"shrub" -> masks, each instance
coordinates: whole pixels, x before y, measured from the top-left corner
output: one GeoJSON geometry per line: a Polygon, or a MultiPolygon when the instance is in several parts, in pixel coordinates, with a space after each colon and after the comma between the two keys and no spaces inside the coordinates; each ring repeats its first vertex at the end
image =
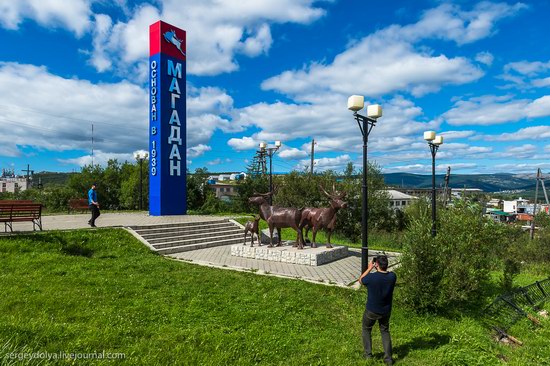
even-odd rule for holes
{"type": "Polygon", "coordinates": [[[211,190],[206,193],[206,199],[203,205],[200,210],[201,213],[206,214],[213,214],[223,212],[228,212],[228,205],[224,202],[216,197],[215,193],[211,190]]]}
{"type": "Polygon", "coordinates": [[[479,206],[471,205],[467,202],[458,202],[455,207],[439,211],[439,225],[436,238],[430,236],[431,218],[425,213],[416,218],[412,218],[407,230],[403,237],[404,250],[401,264],[400,273],[404,304],[418,311],[440,311],[449,307],[464,306],[476,302],[483,287],[489,280],[489,272],[497,261],[497,248],[504,240],[502,226],[483,217],[479,206]]]}

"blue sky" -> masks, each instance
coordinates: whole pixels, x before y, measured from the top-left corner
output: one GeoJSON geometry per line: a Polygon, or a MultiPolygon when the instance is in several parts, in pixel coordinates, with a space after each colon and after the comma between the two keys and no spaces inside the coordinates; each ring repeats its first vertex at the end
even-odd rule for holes
{"type": "Polygon", "coordinates": [[[349,162],[361,165],[361,135],[346,105],[348,95],[363,94],[367,103],[382,104],[385,113],[370,135],[369,159],[376,161],[384,172],[407,172],[425,174],[431,172],[431,156],[421,133],[433,129],[446,138],[438,153],[437,170],[442,173],[450,165],[455,173],[534,173],[537,167],[550,170],[550,29],[548,1],[494,1],[270,0],[162,0],[147,2],[92,0],[52,1],[0,0],[0,168],[25,169],[28,162],[35,171],[74,171],[91,161],[91,128],[94,124],[95,162],[103,164],[109,159],[132,160],[133,154],[148,148],[148,99],[147,95],[148,26],[160,19],[187,30],[187,159],[190,170],[203,166],[212,171],[243,171],[261,142],[283,141],[283,146],[274,159],[274,172],[284,172],[309,166],[310,139],[316,139],[315,170],[342,169],[349,162]]]}

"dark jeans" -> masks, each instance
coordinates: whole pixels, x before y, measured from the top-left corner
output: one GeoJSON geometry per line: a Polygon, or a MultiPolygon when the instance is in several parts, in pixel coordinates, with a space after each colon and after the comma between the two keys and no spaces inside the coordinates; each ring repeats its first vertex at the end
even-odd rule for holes
{"type": "Polygon", "coordinates": [[[100,216],[100,212],[99,208],[95,205],[90,205],[91,215],[92,215],[90,220],[89,222],[93,227],[95,224],[95,220],[100,216]]]}
{"type": "Polygon", "coordinates": [[[385,315],[377,314],[365,309],[362,322],[362,333],[365,355],[367,357],[372,357],[372,342],[371,335],[374,324],[378,321],[385,355],[384,357],[384,361],[391,364],[392,360],[392,344],[389,329],[389,322],[391,313],[385,315]]]}

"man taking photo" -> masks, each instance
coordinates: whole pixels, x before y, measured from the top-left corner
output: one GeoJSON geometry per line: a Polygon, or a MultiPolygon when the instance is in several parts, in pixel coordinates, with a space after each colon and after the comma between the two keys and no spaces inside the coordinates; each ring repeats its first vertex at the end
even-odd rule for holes
{"type": "Polygon", "coordinates": [[[388,264],[387,256],[383,255],[379,255],[372,260],[364,273],[360,277],[359,282],[367,287],[368,293],[366,307],[362,321],[362,335],[364,347],[364,354],[367,359],[372,358],[372,342],[371,335],[374,324],[378,321],[381,334],[384,351],[384,362],[388,365],[393,365],[392,354],[392,344],[389,329],[389,323],[392,305],[393,292],[397,277],[394,272],[387,272],[388,264]],[[376,272],[370,273],[375,268],[376,272]]]}

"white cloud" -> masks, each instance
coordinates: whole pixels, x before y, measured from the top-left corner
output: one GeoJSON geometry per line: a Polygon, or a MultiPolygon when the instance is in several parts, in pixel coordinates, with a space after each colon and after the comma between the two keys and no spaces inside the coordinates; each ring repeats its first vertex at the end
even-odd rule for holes
{"type": "Polygon", "coordinates": [[[188,146],[193,146],[201,144],[206,144],[210,139],[215,131],[218,129],[224,132],[235,132],[243,129],[237,124],[232,123],[229,116],[233,109],[233,99],[222,90],[218,88],[208,87],[197,88],[192,86],[187,86],[187,140],[188,146]]]}
{"type": "Polygon", "coordinates": [[[526,115],[533,118],[540,117],[550,116],[550,95],[545,95],[533,101],[527,105],[526,110],[526,115]]]}
{"type": "Polygon", "coordinates": [[[519,3],[512,5],[504,3],[494,3],[486,1],[482,1],[474,6],[472,10],[468,11],[462,10],[458,5],[454,5],[447,3],[425,12],[421,20],[415,24],[403,27],[401,31],[403,37],[413,40],[420,38],[431,37],[447,40],[452,40],[459,44],[464,44],[473,42],[491,35],[497,31],[493,28],[497,22],[502,19],[513,16],[527,7],[525,4],[519,3]]]}
{"type": "Polygon", "coordinates": [[[504,74],[499,76],[500,79],[511,82],[511,84],[504,85],[503,88],[508,89],[514,87],[522,89],[534,88],[540,88],[550,86],[550,77],[547,76],[550,72],[550,62],[534,61],[532,62],[523,60],[525,61],[512,62],[504,65],[504,74]]]}
{"type": "Polygon", "coordinates": [[[494,57],[491,53],[487,52],[480,52],[476,54],[475,59],[476,61],[486,65],[488,66],[492,65],[493,61],[494,61],[494,57]]]}
{"type": "Polygon", "coordinates": [[[222,163],[222,159],[218,158],[215,159],[211,161],[209,161],[205,164],[212,166],[216,165],[220,165],[222,163]]]}
{"type": "Polygon", "coordinates": [[[457,101],[452,109],[443,114],[443,118],[451,125],[459,126],[464,125],[480,125],[484,126],[504,123],[509,122],[516,122],[525,118],[534,118],[550,116],[550,95],[543,96],[535,100],[521,99],[513,99],[512,96],[499,96],[487,95],[466,100],[461,100],[457,101]]]}
{"type": "Polygon", "coordinates": [[[229,146],[238,151],[256,149],[259,147],[259,142],[256,138],[244,136],[241,138],[231,138],[227,143],[229,146]]]}
{"type": "Polygon", "coordinates": [[[512,141],[535,140],[546,139],[550,138],[550,126],[533,126],[524,128],[512,133],[505,133],[497,135],[487,135],[481,136],[482,139],[488,141],[512,141]]]}
{"type": "MultiPolygon", "coordinates": [[[[402,173],[425,174],[431,174],[432,168],[432,164],[410,164],[408,165],[402,165],[383,168],[383,173],[393,173],[398,172],[402,173]]],[[[474,163],[447,163],[445,164],[440,164],[436,165],[436,174],[445,173],[448,167],[451,167],[452,172],[456,173],[458,171],[465,170],[469,170],[478,167],[478,165],[474,163]]]]}
{"type": "Polygon", "coordinates": [[[401,165],[397,166],[385,167],[381,170],[385,173],[401,172],[406,173],[426,174],[431,171],[431,165],[415,164],[410,164],[408,165],[401,165]]]}
{"type": "Polygon", "coordinates": [[[446,169],[450,166],[452,171],[454,172],[466,169],[470,169],[475,168],[478,166],[476,163],[446,163],[448,164],[444,164],[436,165],[436,171],[446,171],[446,169]]]}
{"type": "Polygon", "coordinates": [[[279,75],[266,80],[262,84],[263,90],[275,90],[290,95],[297,100],[312,102],[321,102],[330,94],[346,95],[351,94],[360,94],[368,96],[378,96],[397,91],[407,91],[417,96],[438,90],[442,84],[463,84],[476,80],[482,76],[483,72],[463,57],[449,58],[443,54],[434,56],[429,53],[416,51],[411,45],[405,42],[384,39],[377,33],[350,48],[336,57],[331,65],[315,63],[302,70],[294,71],[286,71],[279,75]]]}
{"type": "Polygon", "coordinates": [[[0,63],[0,93],[2,97],[3,110],[0,127],[5,144],[9,146],[31,146],[55,151],[74,150],[91,150],[91,125],[93,120],[95,129],[95,148],[106,153],[124,153],[146,147],[148,119],[147,109],[143,107],[147,101],[146,90],[128,82],[94,84],[88,81],[74,78],[66,79],[49,73],[45,67],[41,67],[11,63],[0,63]]]}
{"type": "Polygon", "coordinates": [[[537,151],[537,147],[535,145],[531,144],[523,144],[525,145],[517,146],[512,146],[507,148],[505,153],[505,157],[511,157],[521,159],[532,157],[536,152],[537,151]]]}
{"type": "Polygon", "coordinates": [[[539,169],[550,170],[550,163],[539,162],[541,163],[514,163],[498,164],[493,167],[493,171],[498,172],[515,173],[513,174],[525,173],[529,173],[533,174],[539,169]]]}
{"type": "MultiPolygon", "coordinates": [[[[404,26],[393,25],[376,32],[351,45],[347,50],[336,56],[331,64],[313,63],[300,70],[286,71],[263,82],[261,87],[266,90],[274,90],[291,96],[296,100],[312,102],[320,102],[327,96],[335,93],[343,95],[356,94],[371,96],[378,96],[397,91],[407,91],[417,96],[436,91],[444,84],[464,84],[478,79],[484,74],[479,68],[463,57],[450,58],[442,54],[438,55],[428,48],[415,47],[415,44],[425,39],[437,38],[454,41],[460,44],[469,43],[493,34],[495,23],[499,20],[513,15],[526,6],[520,3],[512,5],[483,2],[475,6],[472,11],[463,11],[458,6],[443,4],[427,11],[417,23],[404,26]]],[[[481,56],[486,63],[490,60],[487,53],[481,56]]]]}
{"type": "Polygon", "coordinates": [[[461,139],[473,136],[476,132],[472,130],[463,130],[461,131],[444,131],[440,133],[444,138],[445,142],[450,141],[457,139],[461,139]]]}
{"type": "Polygon", "coordinates": [[[26,19],[31,19],[35,21],[43,27],[62,27],[74,32],[76,36],[81,37],[90,27],[91,23],[90,18],[92,13],[91,8],[91,0],[72,0],[68,1],[42,0],[5,0],[0,2],[0,25],[5,28],[14,30],[18,29],[21,23],[26,19]]]}
{"type": "Polygon", "coordinates": [[[305,151],[295,148],[283,148],[277,155],[283,159],[290,160],[294,160],[304,158],[308,155],[305,151]]]}
{"type": "MultiPolygon", "coordinates": [[[[107,153],[100,151],[94,151],[93,162],[95,166],[97,164],[105,166],[109,160],[114,159],[118,160],[120,162],[128,161],[131,162],[135,161],[133,153],[107,153]]],[[[92,162],[92,154],[75,158],[63,159],[58,159],[58,162],[69,165],[76,165],[81,166],[90,165],[92,162]]]]}
{"type": "Polygon", "coordinates": [[[193,158],[198,157],[211,150],[212,149],[210,146],[202,144],[198,144],[200,145],[194,146],[192,147],[187,149],[187,155],[189,158],[193,158]]]}
{"type": "MultiPolygon", "coordinates": [[[[270,104],[260,103],[239,109],[235,116],[234,124],[246,127],[256,127],[262,130],[251,138],[229,140],[229,145],[237,149],[249,149],[257,147],[257,143],[262,140],[269,141],[279,140],[286,141],[314,136],[317,143],[315,150],[319,152],[338,151],[355,152],[360,151],[362,143],[361,133],[352,115],[346,108],[346,98],[334,98],[326,103],[305,105],[278,102],[270,104]]],[[[433,129],[439,126],[439,121],[419,122],[415,120],[422,117],[422,110],[412,102],[398,96],[384,103],[384,116],[379,121],[369,137],[369,145],[374,149],[388,149],[397,147],[398,145],[405,146],[421,135],[424,130],[433,129]],[[398,130],[400,138],[395,136],[398,130]]],[[[304,143],[301,149],[307,152],[309,143],[304,143]]]]}
{"type": "Polygon", "coordinates": [[[550,62],[543,62],[537,61],[533,62],[525,61],[515,62],[509,63],[504,66],[504,71],[507,72],[513,71],[521,75],[529,76],[531,77],[550,70],[550,62]]]}
{"type": "Polygon", "coordinates": [[[326,13],[323,9],[315,6],[316,0],[261,0],[238,2],[227,0],[182,1],[178,0],[161,0],[158,8],[152,5],[142,5],[137,7],[127,22],[118,21],[111,27],[108,38],[96,37],[93,52],[108,56],[117,68],[124,70],[135,67],[136,63],[144,60],[148,54],[148,26],[160,19],[187,30],[188,73],[198,75],[211,75],[238,70],[236,55],[241,53],[251,58],[266,53],[272,45],[271,24],[293,22],[291,23],[308,24],[322,17],[326,13]]]}
{"type": "Polygon", "coordinates": [[[110,17],[102,14],[97,14],[99,15],[95,15],[95,25],[93,31],[93,45],[96,50],[92,55],[91,53],[90,63],[100,72],[106,71],[112,67],[112,63],[108,56],[100,46],[103,43],[107,41],[110,35],[110,31],[112,26],[112,21],[110,17]]]}
{"type": "Polygon", "coordinates": [[[538,88],[547,87],[549,87],[550,85],[550,77],[546,77],[546,78],[535,79],[532,81],[532,85],[538,88]]]}
{"type": "MultiPolygon", "coordinates": [[[[95,150],[107,155],[120,154],[131,156],[129,152],[147,148],[148,134],[148,112],[147,108],[148,94],[144,88],[126,81],[115,83],[104,83],[94,84],[88,81],[74,78],[68,79],[49,73],[45,67],[0,62],[0,94],[4,96],[0,104],[2,111],[0,118],[0,155],[16,156],[21,154],[20,147],[31,146],[35,148],[56,151],[78,150],[91,151],[91,126],[94,122],[95,150]]],[[[229,131],[239,130],[224,115],[232,110],[232,99],[222,90],[215,88],[200,88],[188,87],[187,146],[191,155],[197,156],[209,149],[206,145],[216,130],[229,131]]]]}
{"type": "MultiPolygon", "coordinates": [[[[333,158],[329,158],[327,157],[318,159],[314,159],[314,166],[316,171],[334,170],[338,171],[344,169],[345,167],[351,160],[350,156],[348,154],[344,154],[333,158]]],[[[302,160],[296,167],[296,169],[301,170],[305,169],[305,168],[310,166],[311,162],[310,160],[302,160]]]]}

